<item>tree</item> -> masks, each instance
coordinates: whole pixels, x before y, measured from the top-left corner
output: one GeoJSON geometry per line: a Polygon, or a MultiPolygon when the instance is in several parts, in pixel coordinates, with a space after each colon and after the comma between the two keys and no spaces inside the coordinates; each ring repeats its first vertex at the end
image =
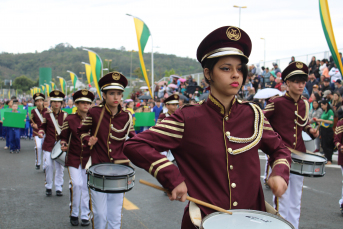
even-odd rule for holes
{"type": "Polygon", "coordinates": [[[137,76],[139,78],[144,78],[140,67],[136,68],[133,72],[133,75],[137,76]]]}
{"type": "Polygon", "coordinates": [[[15,79],[13,83],[13,87],[18,90],[19,89],[23,91],[28,91],[31,87],[35,85],[35,82],[29,78],[24,75],[21,76],[16,78],[15,79]]]}
{"type": "Polygon", "coordinates": [[[169,77],[171,75],[176,75],[175,71],[172,67],[172,69],[168,70],[170,71],[166,70],[165,73],[165,77],[169,77]]]}

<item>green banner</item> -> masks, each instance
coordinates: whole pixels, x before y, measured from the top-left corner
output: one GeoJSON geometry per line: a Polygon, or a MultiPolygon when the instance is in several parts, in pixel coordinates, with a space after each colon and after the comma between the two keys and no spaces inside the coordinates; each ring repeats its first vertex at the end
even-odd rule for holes
{"type": "Polygon", "coordinates": [[[72,113],[73,108],[63,108],[61,109],[69,114],[73,114],[72,113]]]}
{"type": "Polygon", "coordinates": [[[9,127],[20,128],[25,128],[26,119],[26,115],[25,113],[21,113],[5,112],[4,115],[5,120],[3,120],[3,126],[9,127]]]}
{"type": "Polygon", "coordinates": [[[28,113],[31,119],[31,111],[37,108],[35,107],[28,107],[28,113]]]}
{"type": "Polygon", "coordinates": [[[5,108],[0,110],[1,114],[0,113],[1,117],[1,120],[3,120],[4,116],[5,111],[6,112],[10,112],[13,110],[10,108],[5,108]]]}
{"type": "Polygon", "coordinates": [[[150,126],[154,126],[155,124],[155,113],[153,112],[145,112],[143,113],[135,113],[135,117],[136,119],[135,123],[135,127],[150,126]]]}
{"type": "Polygon", "coordinates": [[[8,108],[9,106],[8,105],[4,105],[4,108],[8,108]]]}

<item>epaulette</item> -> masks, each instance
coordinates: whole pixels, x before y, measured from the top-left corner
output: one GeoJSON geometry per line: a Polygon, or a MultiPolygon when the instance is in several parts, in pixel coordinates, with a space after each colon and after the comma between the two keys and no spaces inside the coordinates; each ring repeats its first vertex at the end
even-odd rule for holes
{"type": "Polygon", "coordinates": [[[203,104],[205,100],[202,100],[197,103],[195,104],[185,104],[181,107],[179,108],[180,110],[184,108],[185,107],[195,106],[202,105],[203,104]]]}
{"type": "Polygon", "coordinates": [[[276,98],[281,97],[280,95],[276,95],[268,99],[271,100],[272,100],[276,98]]]}
{"type": "Polygon", "coordinates": [[[99,105],[94,106],[91,108],[102,108],[104,106],[101,104],[99,105]]]}

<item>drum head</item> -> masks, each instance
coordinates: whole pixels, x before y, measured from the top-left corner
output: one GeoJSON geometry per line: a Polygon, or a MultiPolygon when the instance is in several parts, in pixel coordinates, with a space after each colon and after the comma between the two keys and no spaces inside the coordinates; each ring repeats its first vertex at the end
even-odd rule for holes
{"type": "Polygon", "coordinates": [[[313,140],[306,132],[302,131],[302,137],[304,141],[312,141],[313,140]]]}
{"type": "Polygon", "coordinates": [[[295,159],[303,161],[317,162],[321,162],[322,163],[326,162],[326,159],[318,155],[314,155],[306,153],[304,153],[300,155],[299,155],[292,153],[291,155],[292,159],[295,159]]]}
{"type": "Polygon", "coordinates": [[[90,168],[89,170],[94,174],[102,175],[107,176],[124,176],[132,174],[134,171],[134,169],[128,166],[116,164],[107,163],[105,164],[98,164],[91,167],[90,168]]]}
{"type": "Polygon", "coordinates": [[[54,146],[51,153],[51,158],[54,159],[60,156],[61,152],[62,153],[60,141],[58,141],[54,146]]]}
{"type": "Polygon", "coordinates": [[[224,228],[229,229],[237,229],[235,228],[244,229],[294,229],[294,227],[288,222],[280,217],[264,212],[249,210],[230,210],[234,214],[230,215],[223,213],[213,213],[205,217],[202,223],[202,229],[222,229],[224,228]]]}

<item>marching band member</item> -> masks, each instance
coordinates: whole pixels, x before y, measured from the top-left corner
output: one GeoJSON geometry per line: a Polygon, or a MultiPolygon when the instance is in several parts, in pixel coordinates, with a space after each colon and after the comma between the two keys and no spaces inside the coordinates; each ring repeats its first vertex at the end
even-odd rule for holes
{"type": "Polygon", "coordinates": [[[51,109],[44,113],[43,120],[42,124],[39,127],[38,136],[41,138],[45,137],[42,147],[44,155],[43,167],[45,168],[45,175],[46,185],[45,183],[46,191],[46,195],[51,197],[52,193],[53,178],[54,168],[55,164],[55,188],[57,196],[62,196],[63,179],[63,175],[64,167],[57,162],[51,159],[51,153],[54,146],[57,141],[59,141],[61,129],[64,121],[68,114],[60,109],[63,102],[65,96],[61,91],[55,90],[49,93],[51,100],[51,109]]]}
{"type": "Polygon", "coordinates": [[[68,116],[64,121],[61,133],[61,150],[67,152],[65,162],[66,160],[65,166],[67,166],[69,174],[70,204],[70,222],[73,226],[77,226],[79,223],[78,219],[80,204],[81,206],[81,226],[86,226],[90,224],[89,217],[90,210],[89,209],[89,196],[87,184],[87,175],[85,167],[90,155],[90,150],[88,145],[82,144],[80,138],[77,134],[77,128],[82,124],[82,120],[85,120],[87,113],[94,98],[94,94],[85,89],[84,90],[80,90],[74,93],[73,98],[75,104],[77,108],[77,112],[68,116]]]}
{"type": "Polygon", "coordinates": [[[42,147],[44,139],[44,135],[42,139],[38,137],[38,129],[39,127],[42,123],[44,114],[47,110],[47,108],[45,108],[43,104],[45,99],[45,95],[41,93],[37,93],[33,96],[34,104],[37,108],[31,110],[31,114],[30,121],[33,131],[33,135],[35,142],[35,152],[36,150],[35,159],[35,165],[37,170],[41,169],[40,168],[41,163],[42,147]]]}
{"type": "Polygon", "coordinates": [[[170,115],[174,114],[178,107],[179,103],[179,95],[175,94],[174,94],[165,99],[164,102],[165,103],[167,110],[168,108],[168,112],[164,113],[161,113],[158,118],[156,124],[160,123],[165,117],[169,117],[170,115]]]}
{"type": "MultiPolygon", "coordinates": [[[[95,147],[91,149],[91,161],[93,165],[103,163],[116,163],[116,160],[126,160],[127,158],[123,153],[123,146],[127,136],[133,137],[135,133],[132,124],[132,114],[128,111],[123,111],[120,105],[124,89],[127,85],[127,80],[124,75],[117,72],[110,72],[99,80],[99,87],[101,88],[103,99],[103,103],[90,109],[86,118],[78,129],[78,134],[83,144],[95,147]],[[99,123],[100,126],[96,136],[93,136],[99,123]],[[99,119],[104,110],[102,120],[99,119]]],[[[120,229],[121,225],[122,209],[124,193],[104,193],[91,190],[91,210],[95,217],[92,219],[93,227],[98,228],[104,228],[108,222],[108,228],[120,229]]]]}
{"type": "MultiPolygon", "coordinates": [[[[306,83],[308,78],[308,68],[303,62],[292,62],[282,73],[282,79],[287,84],[288,90],[286,94],[281,97],[277,96],[269,99],[269,102],[264,111],[265,116],[269,121],[273,129],[281,136],[284,143],[289,148],[302,152],[306,152],[306,148],[302,136],[302,131],[304,131],[312,137],[312,140],[320,134],[314,129],[311,126],[308,120],[309,107],[309,103],[302,95],[306,83]]],[[[304,177],[302,176],[291,173],[287,191],[280,197],[274,196],[274,206],[284,218],[290,222],[296,228],[298,228],[299,224],[302,190],[304,177]]]]}
{"type": "MultiPolygon", "coordinates": [[[[248,35],[238,27],[226,26],[217,29],[210,33],[200,44],[197,51],[197,58],[204,70],[204,75],[211,88],[211,92],[207,100],[194,105],[184,106],[152,128],[131,138],[125,143],[124,152],[134,164],[146,170],[156,178],[163,186],[171,191],[170,200],[186,201],[187,192],[190,196],[225,209],[249,209],[265,211],[265,202],[260,180],[260,165],[258,153],[258,149],[262,149],[269,154],[273,170],[268,182],[273,191],[277,196],[281,196],[287,188],[291,159],[289,150],[283,144],[278,134],[274,132],[259,107],[251,103],[244,103],[235,97],[247,76],[247,64],[251,49],[251,41],[248,35]],[[171,149],[179,168],[158,152],[171,149]]],[[[181,228],[194,228],[189,215],[189,207],[186,206],[181,228]]],[[[203,206],[199,206],[202,217],[213,212],[213,210],[203,206]]]]}
{"type": "MultiPolygon", "coordinates": [[[[337,123],[337,125],[335,131],[334,143],[337,148],[338,152],[338,165],[342,166],[341,167],[342,173],[343,176],[343,110],[339,108],[338,112],[338,116],[339,120],[337,123]]],[[[340,200],[339,201],[340,209],[342,216],[343,214],[343,185],[342,187],[342,195],[340,200]]]]}

